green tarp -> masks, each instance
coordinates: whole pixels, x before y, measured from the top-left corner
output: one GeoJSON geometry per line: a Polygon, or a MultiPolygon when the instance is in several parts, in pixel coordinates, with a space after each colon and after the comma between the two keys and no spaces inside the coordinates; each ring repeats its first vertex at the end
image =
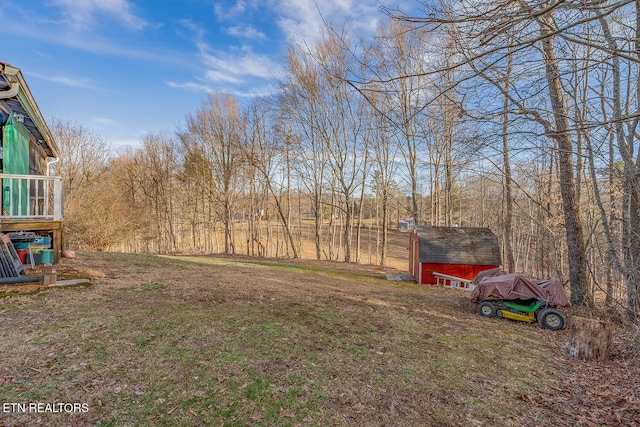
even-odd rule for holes
{"type": "MultiPolygon", "coordinates": [[[[9,117],[3,129],[3,168],[5,174],[29,174],[29,148],[30,134],[23,124],[16,120],[12,112],[9,117]]],[[[12,180],[9,182],[5,181],[3,184],[3,207],[5,212],[10,215],[27,215],[28,199],[28,192],[27,181],[12,180]]]]}

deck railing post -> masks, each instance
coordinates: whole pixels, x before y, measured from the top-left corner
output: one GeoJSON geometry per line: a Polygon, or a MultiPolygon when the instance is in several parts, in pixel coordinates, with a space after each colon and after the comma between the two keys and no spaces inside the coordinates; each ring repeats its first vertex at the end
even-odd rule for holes
{"type": "Polygon", "coordinates": [[[62,181],[61,177],[55,177],[54,182],[54,220],[58,221],[62,220],[64,215],[63,210],[64,203],[63,202],[63,194],[62,181]]]}

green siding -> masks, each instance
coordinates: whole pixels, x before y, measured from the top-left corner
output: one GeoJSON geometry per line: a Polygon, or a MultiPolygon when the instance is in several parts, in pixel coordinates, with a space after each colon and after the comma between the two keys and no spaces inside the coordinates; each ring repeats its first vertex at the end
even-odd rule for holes
{"type": "MultiPolygon", "coordinates": [[[[4,173],[9,174],[29,174],[29,150],[30,134],[23,124],[17,121],[12,113],[3,129],[3,163],[4,173]]],[[[27,181],[21,182],[14,181],[10,184],[3,184],[3,209],[10,215],[27,215],[28,192],[27,181]]]]}

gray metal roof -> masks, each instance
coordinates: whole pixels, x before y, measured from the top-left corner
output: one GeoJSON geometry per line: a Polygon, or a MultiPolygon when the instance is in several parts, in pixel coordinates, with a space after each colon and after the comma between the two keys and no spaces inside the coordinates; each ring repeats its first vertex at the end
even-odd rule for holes
{"type": "Polygon", "coordinates": [[[501,265],[501,257],[500,248],[497,237],[487,228],[457,227],[416,227],[419,240],[419,253],[420,261],[425,263],[448,264],[487,265],[501,265]]]}

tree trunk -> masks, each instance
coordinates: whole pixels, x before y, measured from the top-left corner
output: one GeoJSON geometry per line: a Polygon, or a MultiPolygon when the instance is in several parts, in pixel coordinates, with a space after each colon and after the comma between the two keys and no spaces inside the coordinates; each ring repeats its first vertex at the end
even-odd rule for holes
{"type": "Polygon", "coordinates": [[[576,194],[572,153],[572,143],[567,109],[563,97],[560,73],[553,41],[553,18],[547,14],[538,18],[542,38],[543,56],[551,104],[556,127],[553,136],[557,143],[558,149],[558,165],[567,243],[571,297],[571,302],[576,305],[593,306],[593,297],[588,289],[587,268],[584,239],[579,208],[576,198],[576,194]]]}
{"type": "Polygon", "coordinates": [[[588,359],[594,359],[602,361],[608,358],[611,346],[611,342],[612,332],[610,324],[601,320],[585,318],[576,316],[572,320],[572,331],[570,339],[570,356],[588,359]]]}
{"type": "Polygon", "coordinates": [[[344,256],[344,262],[348,263],[351,262],[351,248],[352,208],[352,201],[349,195],[345,194],[345,209],[343,214],[344,216],[343,242],[344,256]]]}
{"type": "Polygon", "coordinates": [[[505,199],[504,228],[504,253],[505,257],[504,262],[505,268],[508,273],[515,273],[515,263],[513,253],[513,230],[512,232],[513,212],[512,179],[510,158],[509,141],[509,98],[508,98],[512,65],[512,51],[510,48],[509,52],[507,73],[505,77],[503,104],[503,121],[502,125],[503,151],[504,177],[504,195],[505,199]]]}
{"type": "Polygon", "coordinates": [[[324,215],[321,200],[322,196],[316,193],[314,200],[315,217],[314,218],[314,240],[316,252],[316,259],[320,261],[322,257],[321,246],[321,231],[324,215]]]}
{"type": "Polygon", "coordinates": [[[631,313],[636,315],[640,314],[640,285],[638,281],[640,277],[638,266],[640,263],[640,202],[639,198],[640,188],[640,174],[635,174],[632,176],[627,172],[626,182],[628,197],[628,226],[625,227],[627,232],[627,248],[625,248],[625,279],[627,286],[627,307],[631,313]]]}
{"type": "Polygon", "coordinates": [[[386,188],[383,193],[382,219],[382,234],[381,251],[379,265],[384,267],[386,265],[386,261],[388,241],[388,227],[387,223],[388,219],[389,211],[388,194],[386,188]]]}

